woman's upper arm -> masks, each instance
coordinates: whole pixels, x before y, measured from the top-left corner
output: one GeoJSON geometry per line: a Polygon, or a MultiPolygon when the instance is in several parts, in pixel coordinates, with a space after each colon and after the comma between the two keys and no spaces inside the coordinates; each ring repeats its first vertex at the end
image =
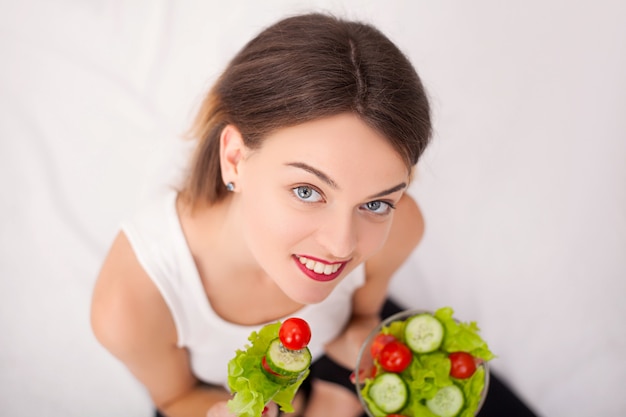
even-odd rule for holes
{"type": "Polygon", "coordinates": [[[412,252],[422,237],[424,228],[423,219],[418,205],[406,194],[398,203],[388,238],[381,250],[365,263],[366,279],[365,285],[358,289],[353,296],[352,315],[351,322],[342,336],[326,346],[326,353],[333,359],[344,366],[351,368],[366,337],[379,321],[379,315],[387,295],[389,282],[392,276],[412,252]]]}
{"type": "Polygon", "coordinates": [[[424,231],[424,221],[419,205],[406,193],[398,203],[388,238],[382,249],[366,262],[366,284],[354,294],[354,314],[359,315],[378,314],[387,296],[388,286],[392,277],[414,250],[422,238],[424,231]]]}
{"type": "Polygon", "coordinates": [[[91,323],[94,334],[100,343],[115,356],[122,361],[141,383],[145,385],[157,406],[165,406],[180,397],[193,388],[197,381],[191,373],[188,356],[185,350],[176,346],[176,329],[168,308],[156,287],[139,264],[125,235],[121,232],[116,238],[104,263],[94,289],[91,312],[91,323]]]}

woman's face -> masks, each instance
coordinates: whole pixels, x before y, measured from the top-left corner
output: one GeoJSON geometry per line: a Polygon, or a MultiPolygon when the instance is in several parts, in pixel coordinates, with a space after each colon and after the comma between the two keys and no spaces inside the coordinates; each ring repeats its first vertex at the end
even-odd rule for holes
{"type": "Polygon", "coordinates": [[[238,164],[237,191],[234,203],[239,205],[240,220],[248,253],[242,261],[257,265],[294,301],[304,304],[320,303],[348,273],[381,249],[387,237],[393,217],[393,207],[399,200],[408,184],[408,170],[402,159],[383,136],[370,128],[355,115],[342,114],[275,131],[267,138],[260,149],[248,152],[238,164]]]}

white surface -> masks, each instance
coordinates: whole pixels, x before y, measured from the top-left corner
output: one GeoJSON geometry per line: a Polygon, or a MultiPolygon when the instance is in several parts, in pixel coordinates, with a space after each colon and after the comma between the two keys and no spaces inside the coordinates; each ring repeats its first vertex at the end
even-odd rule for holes
{"type": "Polygon", "coordinates": [[[412,192],[420,202],[427,220],[426,239],[393,283],[393,291],[406,305],[424,307],[453,306],[460,318],[477,320],[498,357],[493,365],[542,416],[626,416],[626,403],[621,383],[626,375],[626,336],[623,297],[626,292],[626,153],[626,4],[620,1],[434,1],[200,2],[148,1],[0,1],[0,215],[0,414],[12,416],[150,416],[150,401],[124,368],[95,343],[88,325],[89,298],[98,269],[119,222],[152,186],[169,177],[182,148],[178,135],[186,128],[201,94],[235,51],[261,28],[285,14],[301,10],[328,10],[373,22],[395,40],[415,63],[433,99],[436,138],[422,161],[412,192]]]}

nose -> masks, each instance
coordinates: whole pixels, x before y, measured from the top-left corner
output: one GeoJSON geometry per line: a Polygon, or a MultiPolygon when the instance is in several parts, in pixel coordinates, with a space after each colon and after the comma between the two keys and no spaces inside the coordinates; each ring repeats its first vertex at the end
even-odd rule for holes
{"type": "Polygon", "coordinates": [[[352,213],[339,215],[335,213],[327,218],[326,218],[318,232],[318,240],[323,247],[327,250],[329,256],[339,259],[347,259],[351,257],[355,250],[357,242],[357,220],[352,213]]]}

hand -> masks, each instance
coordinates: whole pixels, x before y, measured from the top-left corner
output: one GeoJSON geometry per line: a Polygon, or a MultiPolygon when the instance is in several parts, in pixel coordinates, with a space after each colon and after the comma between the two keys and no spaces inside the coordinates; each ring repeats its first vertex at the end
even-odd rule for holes
{"type": "Polygon", "coordinates": [[[266,406],[262,415],[262,417],[278,417],[279,413],[279,410],[277,404],[273,402],[269,402],[266,406]]]}
{"type": "Polygon", "coordinates": [[[383,346],[390,341],[396,339],[390,335],[378,335],[371,341],[369,346],[363,350],[362,355],[359,360],[354,371],[350,376],[350,381],[354,384],[356,384],[358,378],[358,384],[360,385],[364,384],[365,379],[375,377],[376,369],[372,355],[378,355],[383,346]]]}
{"type": "Polygon", "coordinates": [[[229,409],[227,405],[227,401],[221,401],[214,404],[207,412],[206,417],[236,417],[236,415],[232,413],[229,409]]]}
{"type": "MultiPolygon", "coordinates": [[[[214,404],[208,411],[206,417],[238,417],[230,411],[227,405],[227,401],[222,401],[214,404]]],[[[266,407],[261,417],[278,417],[278,407],[274,402],[270,402],[266,407]]]]}

